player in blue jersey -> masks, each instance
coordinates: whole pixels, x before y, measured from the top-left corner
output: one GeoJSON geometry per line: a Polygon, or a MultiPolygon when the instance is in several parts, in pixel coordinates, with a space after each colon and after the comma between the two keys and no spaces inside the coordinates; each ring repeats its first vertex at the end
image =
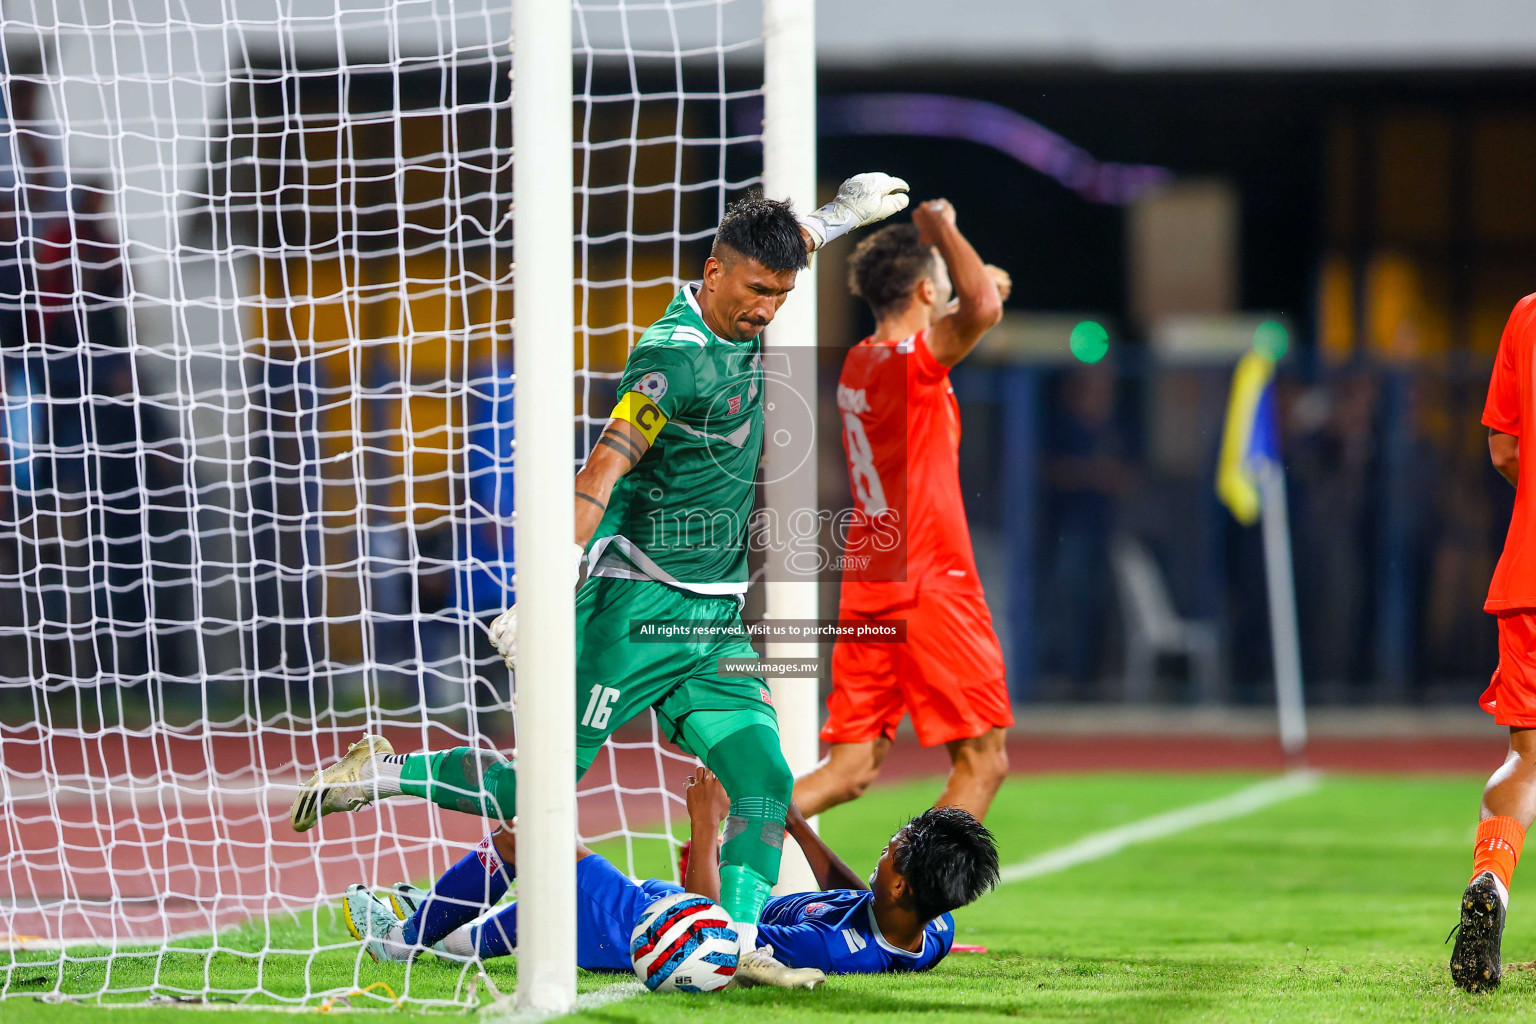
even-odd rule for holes
{"type": "MultiPolygon", "coordinates": [[[[932,808],[913,818],[890,839],[867,883],[823,843],[792,804],[786,826],[803,850],[822,890],[769,900],[760,919],[755,949],[744,956],[766,955],[803,974],[806,988],[820,983],[820,974],[929,970],[949,953],[954,939],[952,911],[975,900],[998,882],[998,858],[993,835],[969,813],[956,807],[932,808]]],[[[730,804],[717,778],[701,767],[689,782],[687,794],[693,842],[683,886],[655,879],[635,882],[602,857],[578,847],[577,966],[589,970],[630,971],[629,941],[634,925],[652,901],[686,890],[718,900],[720,886],[717,838],[730,804]]],[[[401,882],[389,891],[388,903],[361,884],[349,887],[344,906],[349,927],[377,960],[407,960],[421,951],[402,942],[402,918],[431,910],[426,891],[401,882]]],[[[518,907],[515,902],[484,921],[457,929],[433,949],[453,957],[486,959],[516,952],[518,907]]],[[[504,828],[482,849],[508,883],[515,873],[515,834],[504,828]]],[[[738,973],[740,981],[750,984],[751,970],[738,973]]]]}

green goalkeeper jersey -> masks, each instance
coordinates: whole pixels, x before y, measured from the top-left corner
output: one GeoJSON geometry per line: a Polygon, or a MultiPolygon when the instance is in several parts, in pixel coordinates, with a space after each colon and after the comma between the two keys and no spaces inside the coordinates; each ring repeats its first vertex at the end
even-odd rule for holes
{"type": "Polygon", "coordinates": [[[614,416],[630,422],[651,440],[649,452],[616,484],[588,554],[592,575],[653,580],[705,595],[744,594],[748,588],[747,533],[763,439],[763,377],[760,338],[740,343],[715,336],[704,322],[691,284],[676,295],[661,319],[645,331],[626,362],[614,416]]]}

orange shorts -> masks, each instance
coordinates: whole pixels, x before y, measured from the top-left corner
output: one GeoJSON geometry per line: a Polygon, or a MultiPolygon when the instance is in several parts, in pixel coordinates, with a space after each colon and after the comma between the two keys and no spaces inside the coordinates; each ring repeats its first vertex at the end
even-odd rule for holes
{"type": "Polygon", "coordinates": [[[1498,614],[1499,662],[1486,689],[1479,700],[1483,709],[1494,716],[1497,724],[1514,727],[1536,727],[1536,614],[1520,612],[1498,614]]]}
{"type": "Polygon", "coordinates": [[[820,738],[833,744],[870,742],[881,736],[892,739],[903,716],[910,713],[920,744],[930,746],[979,736],[991,729],[1013,725],[1001,648],[993,629],[990,613],[981,595],[920,591],[915,601],[868,616],[843,613],[843,619],[906,619],[907,635],[905,643],[838,642],[834,647],[832,663],[833,689],[828,701],[829,716],[820,738]]]}

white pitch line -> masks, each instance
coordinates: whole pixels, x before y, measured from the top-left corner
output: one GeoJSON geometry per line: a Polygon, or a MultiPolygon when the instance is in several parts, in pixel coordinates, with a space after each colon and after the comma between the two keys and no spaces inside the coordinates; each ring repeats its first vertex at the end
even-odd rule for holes
{"type": "Polygon", "coordinates": [[[1258,783],[1223,797],[1178,809],[1089,835],[1075,842],[1003,868],[1000,873],[1000,886],[1061,871],[1110,856],[1130,846],[1162,839],[1199,827],[1240,817],[1314,791],[1320,783],[1321,774],[1313,771],[1297,771],[1258,783]]]}
{"type": "MultiPolygon", "coordinates": [[[[549,1011],[527,1011],[515,1007],[515,995],[507,995],[480,1010],[479,1019],[483,1022],[495,1021],[499,1024],[535,1024],[560,1018],[568,1014],[549,1011]]],[[[627,982],[615,984],[577,996],[575,1005],[569,1013],[579,1013],[628,999],[646,992],[645,986],[638,982],[627,982]]]]}
{"type": "MultiPolygon", "coordinates": [[[[1086,836],[1080,840],[1001,869],[1000,885],[1057,872],[1109,856],[1130,846],[1172,836],[1201,826],[1237,818],[1314,791],[1321,781],[1319,772],[1298,771],[1260,782],[1228,795],[1086,836]]],[[[645,991],[638,983],[620,984],[579,996],[574,1013],[630,998],[645,991]]],[[[530,1014],[512,1009],[511,996],[481,1011],[481,1021],[493,1019],[499,1024],[526,1024],[553,1019],[556,1014],[530,1014]]]]}

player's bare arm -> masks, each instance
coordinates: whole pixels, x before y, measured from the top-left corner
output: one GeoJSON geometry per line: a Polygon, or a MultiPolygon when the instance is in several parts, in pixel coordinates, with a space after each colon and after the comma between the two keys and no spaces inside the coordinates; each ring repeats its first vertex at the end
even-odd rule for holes
{"type": "MultiPolygon", "coordinates": [[[[949,367],[956,365],[969,354],[986,331],[997,324],[1002,316],[1002,299],[997,278],[958,229],[954,207],[945,199],[927,201],[916,208],[912,217],[925,243],[936,247],[948,270],[955,293],[955,310],[932,326],[926,337],[928,348],[938,362],[949,367]]],[[[1011,291],[1011,278],[1007,283],[1011,291]]]]}
{"type": "MultiPolygon", "coordinates": [[[[717,777],[701,766],[689,777],[685,793],[690,820],[691,850],[683,883],[687,890],[718,901],[719,885],[718,838],[720,827],[729,812],[729,799],[717,777]]],[[[786,829],[799,845],[805,855],[820,888],[826,890],[838,889],[867,890],[868,884],[819,838],[795,804],[791,803],[786,820],[786,829]]]]}
{"type": "Polygon", "coordinates": [[[786,829],[795,840],[803,852],[820,888],[824,890],[842,889],[867,890],[869,886],[864,879],[837,856],[810,826],[797,805],[791,802],[786,820],[786,829]]]}
{"type": "Polygon", "coordinates": [[[598,528],[614,487],[621,478],[638,464],[650,447],[650,443],[638,428],[625,420],[616,417],[611,419],[575,479],[575,542],[584,549],[598,528]]]}
{"type": "MultiPolygon", "coordinates": [[[[795,268],[773,270],[726,245],[718,246],[706,262],[698,295],[700,314],[708,328],[718,336],[745,342],[754,340],[770,322],[795,285],[795,268]]],[[[577,584],[583,552],[602,521],[615,484],[643,458],[656,434],[643,416],[659,423],[656,406],[642,395],[633,392],[621,399],[621,405],[576,478],[572,585],[577,584]]],[[[808,254],[852,230],[883,220],[908,206],[908,184],[901,179],[881,172],[866,172],[844,180],[833,201],[796,220],[808,254]]],[[[516,606],[499,615],[489,626],[489,637],[509,668],[516,668],[516,606]]]]}
{"type": "Polygon", "coordinates": [[[686,889],[717,902],[720,898],[719,843],[720,828],[729,813],[730,800],[718,778],[705,767],[699,766],[689,779],[685,791],[686,802],[690,820],[691,850],[683,883],[686,889]]]}
{"type": "Polygon", "coordinates": [[[1498,472],[1513,486],[1518,486],[1519,460],[1519,442],[1517,437],[1490,428],[1488,441],[1491,460],[1498,472]]]}

